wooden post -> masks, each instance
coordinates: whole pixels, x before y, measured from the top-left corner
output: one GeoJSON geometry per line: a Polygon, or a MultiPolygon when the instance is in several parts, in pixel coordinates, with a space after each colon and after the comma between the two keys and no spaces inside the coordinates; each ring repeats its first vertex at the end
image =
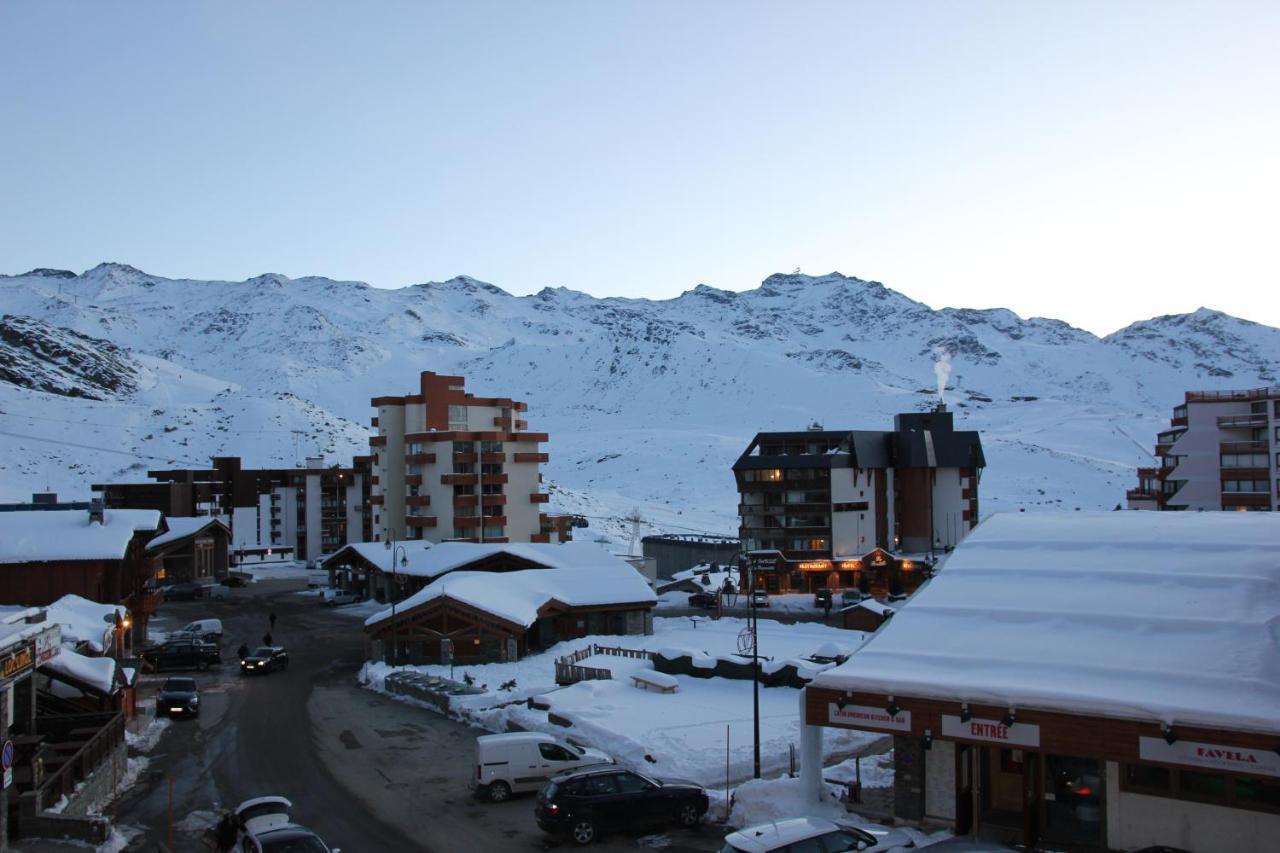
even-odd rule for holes
{"type": "Polygon", "coordinates": [[[730,810],[730,725],[726,724],[726,775],[725,798],[726,809],[725,816],[725,823],[727,824],[729,820],[730,810]]]}
{"type": "Polygon", "coordinates": [[[173,811],[173,801],[174,785],[171,772],[168,777],[168,845],[171,850],[174,849],[173,811]]]}

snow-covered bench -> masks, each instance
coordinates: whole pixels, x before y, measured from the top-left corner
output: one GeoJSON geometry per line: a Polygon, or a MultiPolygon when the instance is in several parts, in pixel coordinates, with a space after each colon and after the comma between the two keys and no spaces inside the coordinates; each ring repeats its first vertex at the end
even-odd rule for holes
{"type": "Polygon", "coordinates": [[[673,693],[678,691],[678,681],[674,676],[652,670],[641,670],[631,675],[634,686],[643,689],[654,689],[664,693],[673,693]]]}

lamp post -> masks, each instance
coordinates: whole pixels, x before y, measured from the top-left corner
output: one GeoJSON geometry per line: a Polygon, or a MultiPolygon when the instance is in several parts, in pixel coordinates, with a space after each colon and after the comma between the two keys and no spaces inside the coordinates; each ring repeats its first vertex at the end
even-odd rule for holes
{"type": "Polygon", "coordinates": [[[394,670],[398,665],[398,644],[397,640],[398,628],[395,615],[398,580],[396,572],[397,552],[399,553],[401,565],[407,567],[407,558],[404,545],[395,543],[393,533],[389,533],[389,537],[385,542],[385,548],[392,552],[391,568],[392,582],[389,594],[391,601],[392,635],[392,647],[391,664],[394,670]]]}
{"type": "Polygon", "coordinates": [[[755,564],[748,552],[744,557],[747,563],[748,579],[749,625],[751,640],[753,694],[753,778],[761,779],[759,693],[758,622],[758,611],[755,594],[756,588],[755,564]]]}

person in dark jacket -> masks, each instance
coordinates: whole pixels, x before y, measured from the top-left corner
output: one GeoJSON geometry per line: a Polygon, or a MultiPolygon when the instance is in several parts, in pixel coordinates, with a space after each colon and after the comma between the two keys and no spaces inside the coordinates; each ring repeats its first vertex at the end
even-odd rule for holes
{"type": "Polygon", "coordinates": [[[246,643],[242,643],[237,650],[238,659],[243,660],[248,657],[250,650],[246,643]]]}
{"type": "Polygon", "coordinates": [[[263,645],[269,646],[273,645],[272,640],[272,636],[270,632],[266,632],[262,639],[263,645]]]}

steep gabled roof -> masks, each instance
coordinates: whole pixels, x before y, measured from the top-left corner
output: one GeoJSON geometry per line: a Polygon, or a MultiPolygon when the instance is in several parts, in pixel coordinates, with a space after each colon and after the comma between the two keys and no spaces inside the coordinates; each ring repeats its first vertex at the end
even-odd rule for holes
{"type": "Polygon", "coordinates": [[[90,520],[87,512],[74,510],[0,512],[0,564],[12,563],[123,559],[135,533],[162,530],[164,522],[159,511],[144,509],[106,509],[102,524],[90,520]]]}

